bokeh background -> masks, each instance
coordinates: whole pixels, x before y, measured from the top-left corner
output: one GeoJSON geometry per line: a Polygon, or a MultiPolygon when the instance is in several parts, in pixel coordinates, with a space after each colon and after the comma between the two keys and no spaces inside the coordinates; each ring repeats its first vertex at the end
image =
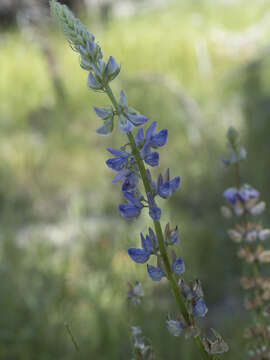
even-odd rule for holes
{"type": "MultiPolygon", "coordinates": [[[[170,336],[165,326],[166,313],[176,310],[165,280],[157,285],[150,281],[143,266],[133,264],[127,255],[126,248],[139,243],[139,229],[146,233],[149,221],[144,215],[137,220],[126,222],[118,213],[117,206],[121,200],[119,186],[111,183],[113,173],[104,165],[108,155],[105,149],[109,146],[116,147],[123,143],[123,138],[116,132],[110,137],[100,137],[94,133],[99,123],[92,110],[93,105],[107,105],[105,96],[88,91],[86,85],[87,73],[79,68],[79,60],[50,19],[46,0],[0,0],[0,300],[0,358],[7,360],[26,360],[77,359],[76,354],[64,325],[69,324],[80,346],[84,359],[115,360],[131,358],[128,330],[130,323],[141,326],[146,336],[150,337],[158,359],[199,359],[190,342],[170,336]],[[143,283],[146,295],[141,307],[128,311],[126,304],[126,281],[143,283]]],[[[223,189],[234,184],[233,175],[220,164],[220,157],[226,154],[225,134],[229,125],[239,128],[249,156],[242,168],[243,179],[261,191],[262,197],[269,203],[270,158],[269,153],[270,118],[270,2],[265,0],[183,0],[179,1],[159,0],[70,0],[65,2],[71,6],[95,35],[107,56],[114,55],[122,66],[121,75],[112,85],[116,93],[125,88],[131,105],[169,129],[169,143],[161,152],[161,169],[170,167],[173,175],[180,175],[182,180],[181,190],[164,206],[164,221],[170,218],[173,225],[179,224],[181,237],[177,251],[183,255],[186,265],[186,279],[198,277],[202,280],[209,312],[203,323],[206,328],[216,327],[232,348],[224,359],[245,359],[242,331],[250,318],[242,306],[242,295],[239,285],[241,266],[235,254],[235,246],[227,239],[226,230],[229,224],[219,214],[223,189]]],[[[269,209],[263,221],[269,224],[269,209]]]]}

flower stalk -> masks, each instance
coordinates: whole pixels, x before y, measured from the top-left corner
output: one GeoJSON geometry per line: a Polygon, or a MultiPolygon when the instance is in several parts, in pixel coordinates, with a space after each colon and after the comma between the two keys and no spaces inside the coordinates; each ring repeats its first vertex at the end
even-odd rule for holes
{"type": "Polygon", "coordinates": [[[156,257],[157,267],[147,263],[148,274],[153,281],[160,281],[163,277],[167,278],[180,312],[177,319],[168,319],[166,323],[170,333],[177,337],[184,331],[186,338],[193,338],[203,360],[215,359],[222,353],[228,350],[228,346],[217,332],[212,329],[215,338],[213,342],[203,335],[196,323],[195,317],[204,317],[208,310],[205,303],[200,281],[196,279],[188,285],[183,279],[179,278],[185,271],[185,265],[182,258],[177,256],[173,249],[170,256],[167,249],[179,241],[178,228],[172,229],[168,223],[163,233],[160,221],[162,210],[157,206],[156,198],[168,199],[180,187],[180,176],[170,178],[169,168],[164,176],[159,174],[157,181],[153,180],[150,170],[145,164],[151,167],[159,166],[159,154],[156,150],[166,144],[168,137],[168,129],[163,129],[156,132],[157,121],[155,121],[144,131],[143,126],[150,119],[128,105],[126,94],[122,90],[118,101],[113,93],[110,84],[120,73],[120,67],[112,56],[105,63],[100,46],[95,42],[95,38],[67,7],[54,0],[50,1],[53,15],[57,20],[73,49],[79,53],[81,58],[81,67],[89,72],[87,86],[94,91],[105,93],[111,101],[112,107],[100,108],[94,107],[95,114],[104,122],[96,131],[99,135],[108,135],[113,131],[115,124],[115,118],[117,118],[120,133],[126,134],[129,142],[118,149],[107,148],[113,156],[106,161],[107,166],[117,173],[112,182],[122,182],[121,190],[127,203],[119,204],[120,214],[127,219],[136,218],[144,208],[148,208],[149,214],[153,222],[155,232],[150,227],[147,235],[140,234],[142,248],[129,248],[128,253],[131,259],[137,263],[144,264],[152,257],[156,257]],[[145,194],[143,195],[138,187],[141,180],[145,194]],[[135,138],[132,132],[136,126],[138,128],[135,138]]]}

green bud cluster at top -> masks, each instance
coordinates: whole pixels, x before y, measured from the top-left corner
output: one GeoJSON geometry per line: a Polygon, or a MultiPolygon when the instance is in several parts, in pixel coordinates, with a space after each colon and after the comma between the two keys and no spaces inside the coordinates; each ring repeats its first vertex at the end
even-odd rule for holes
{"type": "MultiPolygon", "coordinates": [[[[108,135],[114,130],[114,117],[118,118],[119,132],[127,135],[128,141],[119,149],[109,148],[107,149],[113,157],[109,158],[106,162],[107,166],[116,173],[113,182],[122,182],[121,189],[126,202],[119,205],[120,214],[127,219],[138,217],[142,211],[146,208],[153,223],[153,230],[150,226],[147,234],[140,233],[142,247],[132,247],[128,249],[128,254],[132,260],[144,266],[150,278],[154,281],[160,281],[165,277],[168,281],[172,292],[179,308],[179,313],[173,320],[169,317],[166,323],[169,332],[176,336],[183,332],[187,338],[192,338],[198,348],[202,359],[217,359],[220,354],[228,350],[228,346],[217,333],[213,330],[214,337],[213,341],[207,338],[199,328],[196,322],[198,318],[204,317],[208,311],[199,280],[187,283],[181,278],[185,270],[185,264],[182,257],[177,256],[173,249],[169,251],[169,247],[173,247],[179,240],[178,228],[171,229],[169,223],[163,230],[160,221],[163,212],[156,202],[170,198],[180,187],[180,176],[171,178],[169,168],[164,175],[160,174],[155,181],[151,174],[150,169],[159,165],[159,154],[157,150],[167,144],[168,134],[168,129],[156,130],[157,122],[153,121],[147,129],[143,129],[143,125],[150,119],[133,108],[129,106],[125,92],[122,89],[118,101],[110,88],[110,82],[116,78],[120,72],[120,67],[112,55],[105,63],[100,46],[95,42],[95,38],[88,30],[72,13],[65,5],[61,5],[56,0],[50,0],[51,11],[67,38],[73,50],[79,53],[81,58],[81,67],[89,72],[87,84],[90,89],[105,93],[111,101],[111,105],[104,108],[93,107],[95,112],[103,124],[96,130],[99,135],[108,135]],[[136,126],[138,128],[135,138],[132,131],[136,126]]],[[[135,303],[140,302],[141,293],[139,286],[130,289],[129,297],[135,303]]]]}

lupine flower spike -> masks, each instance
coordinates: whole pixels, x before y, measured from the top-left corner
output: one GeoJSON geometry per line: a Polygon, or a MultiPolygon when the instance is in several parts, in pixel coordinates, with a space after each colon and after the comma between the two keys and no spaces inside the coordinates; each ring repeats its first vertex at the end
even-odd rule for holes
{"type": "Polygon", "coordinates": [[[116,173],[113,182],[122,182],[121,189],[125,201],[119,205],[119,211],[122,216],[128,219],[137,218],[146,208],[153,223],[153,229],[149,227],[148,234],[140,233],[141,247],[129,247],[128,252],[131,259],[137,263],[145,265],[148,275],[153,281],[158,282],[166,277],[176,300],[180,313],[176,319],[167,320],[167,327],[172,334],[177,336],[184,332],[194,339],[202,359],[214,359],[214,350],[207,345],[204,337],[198,329],[195,319],[206,315],[207,309],[202,293],[199,289],[197,280],[188,286],[182,280],[178,283],[179,277],[183,275],[186,268],[183,258],[179,256],[172,250],[170,257],[167,249],[179,241],[178,228],[172,229],[167,225],[164,232],[161,226],[160,219],[164,216],[158,202],[171,197],[180,187],[180,177],[176,176],[171,179],[169,170],[154,179],[151,173],[151,168],[159,166],[160,160],[159,149],[166,145],[168,138],[168,129],[159,129],[156,120],[149,124],[146,129],[142,129],[150,119],[133,108],[129,104],[126,93],[122,90],[118,98],[113,94],[110,84],[120,73],[120,68],[117,61],[111,56],[105,62],[100,46],[95,42],[95,38],[87,29],[71,12],[66,6],[60,4],[54,0],[50,1],[52,13],[57,20],[72,48],[80,54],[82,68],[88,71],[88,87],[95,91],[105,93],[112,104],[101,108],[94,107],[94,111],[103,124],[96,130],[99,135],[108,135],[115,129],[114,122],[118,121],[119,132],[127,135],[128,143],[119,149],[107,148],[108,152],[112,155],[106,162],[107,166],[116,173]],[[132,133],[137,128],[136,136],[132,133]]]}
{"type": "Polygon", "coordinates": [[[270,262],[270,250],[265,250],[265,241],[270,238],[270,229],[266,229],[255,219],[265,210],[265,203],[259,200],[260,195],[259,191],[247,184],[242,184],[240,174],[240,162],[246,158],[246,150],[241,146],[239,134],[232,126],[228,131],[227,136],[227,144],[229,151],[229,158],[221,161],[228,166],[234,167],[235,173],[235,185],[225,190],[222,194],[227,204],[221,207],[221,212],[224,217],[233,219],[235,224],[234,227],[228,230],[228,235],[231,240],[238,244],[237,256],[248,264],[248,268],[241,278],[241,285],[247,292],[244,302],[245,308],[253,312],[255,316],[255,320],[251,326],[245,330],[245,335],[248,340],[248,358],[251,360],[261,360],[270,359],[270,349],[269,345],[270,331],[269,332],[270,298],[270,278],[262,275],[262,264],[270,262]]]}

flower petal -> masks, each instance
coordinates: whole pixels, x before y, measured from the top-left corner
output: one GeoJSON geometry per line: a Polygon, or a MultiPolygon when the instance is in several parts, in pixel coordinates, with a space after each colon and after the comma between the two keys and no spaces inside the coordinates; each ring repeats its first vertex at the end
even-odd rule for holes
{"type": "Polygon", "coordinates": [[[132,260],[136,262],[137,263],[145,263],[149,258],[149,253],[144,250],[145,249],[135,248],[129,248],[128,251],[128,253],[132,260]]]}
{"type": "Polygon", "coordinates": [[[160,281],[165,274],[163,270],[161,268],[153,266],[148,264],[147,266],[147,270],[149,275],[153,281],[160,281]]]}

